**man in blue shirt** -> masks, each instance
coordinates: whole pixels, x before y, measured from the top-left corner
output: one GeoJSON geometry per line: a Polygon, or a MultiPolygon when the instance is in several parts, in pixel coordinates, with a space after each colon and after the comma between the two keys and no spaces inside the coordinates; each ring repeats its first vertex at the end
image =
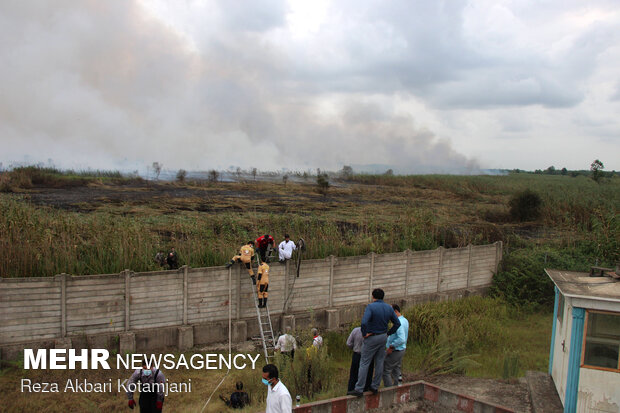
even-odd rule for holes
{"type": "Polygon", "coordinates": [[[398,383],[401,372],[402,362],[405,351],[408,336],[409,324],[408,320],[400,313],[400,307],[395,304],[392,307],[400,322],[400,326],[395,334],[389,336],[387,342],[386,356],[384,362],[383,381],[385,386],[388,387],[398,383]]]}
{"type": "Polygon", "coordinates": [[[400,322],[391,306],[383,301],[384,295],[384,291],[380,289],[376,289],[372,291],[373,302],[366,307],[362,320],[361,327],[361,332],[364,339],[358,376],[358,380],[354,390],[348,392],[349,395],[362,396],[369,366],[373,359],[375,360],[375,370],[373,380],[371,384],[371,391],[375,394],[378,390],[382,378],[384,361],[386,354],[385,348],[388,335],[394,334],[400,326],[400,322]],[[392,327],[388,330],[388,322],[392,321],[392,327]]]}

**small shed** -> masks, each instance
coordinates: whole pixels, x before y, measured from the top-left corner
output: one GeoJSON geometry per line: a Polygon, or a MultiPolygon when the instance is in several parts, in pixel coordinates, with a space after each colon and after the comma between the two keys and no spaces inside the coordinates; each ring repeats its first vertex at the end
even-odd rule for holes
{"type": "Polygon", "coordinates": [[[547,269],[545,271],[555,285],[555,302],[549,362],[549,371],[564,407],[564,412],[620,412],[620,279],[613,270],[594,268],[590,273],[572,272],[547,269]]]}

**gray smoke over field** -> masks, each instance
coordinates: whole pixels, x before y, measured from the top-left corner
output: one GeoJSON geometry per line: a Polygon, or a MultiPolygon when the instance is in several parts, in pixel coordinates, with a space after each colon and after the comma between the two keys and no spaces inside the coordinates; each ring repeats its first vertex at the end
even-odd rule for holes
{"type": "MultiPolygon", "coordinates": [[[[53,159],[60,167],[141,168],[157,160],[167,168],[201,169],[254,166],[263,169],[339,168],[345,164],[383,164],[402,172],[440,172],[465,173],[479,169],[475,158],[529,158],[531,136],[547,136],[550,130],[565,140],[588,133],[608,134],[618,126],[604,99],[597,99],[592,113],[569,113],[586,101],[585,82],[597,70],[594,64],[583,70],[580,64],[616,54],[609,51],[619,38],[615,18],[556,43],[551,51],[529,47],[527,35],[512,43],[505,30],[528,34],[529,15],[551,20],[556,7],[512,6],[506,1],[485,9],[483,2],[394,1],[387,8],[383,1],[313,2],[310,9],[298,11],[312,2],[191,0],[179,2],[126,0],[41,2],[8,0],[0,4],[0,141],[3,147],[0,162],[53,159]],[[492,144],[496,139],[510,139],[511,152],[492,144]],[[475,26],[483,18],[508,24],[488,24],[475,26]]],[[[597,1],[602,10],[616,7],[604,0],[597,1]]],[[[541,35],[554,37],[559,23],[541,35]]],[[[609,150],[618,144],[608,140],[609,150]]]]}
{"type": "Polygon", "coordinates": [[[265,169],[323,167],[336,168],[346,163],[381,163],[418,171],[458,171],[470,166],[470,162],[452,149],[448,143],[436,140],[431,132],[414,126],[414,114],[400,115],[367,99],[347,98],[336,103],[328,114],[321,109],[331,93],[321,78],[308,78],[308,73],[295,74],[295,64],[287,53],[266,42],[260,33],[282,23],[280,8],[272,14],[254,15],[254,21],[240,21],[239,16],[250,19],[253,11],[219,9],[218,16],[205,23],[214,25],[197,46],[192,46],[182,35],[149,14],[139,3],[124,1],[70,1],[36,2],[8,1],[1,4],[0,77],[3,81],[0,103],[0,136],[5,149],[3,161],[50,159],[69,167],[112,167],[128,163],[147,164],[156,160],[168,167],[201,168],[232,165],[255,166],[265,169]]]}

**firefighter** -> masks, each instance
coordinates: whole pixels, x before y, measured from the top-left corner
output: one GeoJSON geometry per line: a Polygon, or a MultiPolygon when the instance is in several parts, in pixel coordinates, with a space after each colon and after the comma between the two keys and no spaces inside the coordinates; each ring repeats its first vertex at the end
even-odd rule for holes
{"type": "Polygon", "coordinates": [[[269,279],[269,265],[264,261],[258,268],[257,275],[258,273],[257,293],[258,291],[259,308],[265,308],[267,304],[268,295],[269,279]]]}
{"type": "Polygon", "coordinates": [[[256,278],[252,268],[251,261],[255,254],[254,251],[254,241],[249,241],[247,244],[240,247],[239,254],[234,256],[229,263],[226,264],[226,268],[228,268],[238,261],[244,263],[246,267],[254,285],[256,285],[256,278]]]}
{"type": "Polygon", "coordinates": [[[262,262],[267,262],[267,250],[270,245],[275,250],[275,241],[273,237],[268,234],[266,234],[256,239],[256,245],[262,262]]]}

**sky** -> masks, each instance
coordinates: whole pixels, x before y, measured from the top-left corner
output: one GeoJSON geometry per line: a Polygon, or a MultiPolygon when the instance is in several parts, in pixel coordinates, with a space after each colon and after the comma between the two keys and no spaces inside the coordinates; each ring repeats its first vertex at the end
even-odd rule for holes
{"type": "Polygon", "coordinates": [[[476,0],[380,0],[297,1],[275,0],[156,0],[56,1],[4,0],[0,4],[0,162],[5,167],[21,163],[42,163],[64,168],[142,170],[157,161],[167,169],[201,170],[256,167],[260,170],[340,169],[344,165],[386,165],[401,173],[477,173],[485,169],[543,169],[550,167],[587,170],[594,159],[600,159],[608,170],[620,170],[620,3],[616,0],[476,0]]]}

